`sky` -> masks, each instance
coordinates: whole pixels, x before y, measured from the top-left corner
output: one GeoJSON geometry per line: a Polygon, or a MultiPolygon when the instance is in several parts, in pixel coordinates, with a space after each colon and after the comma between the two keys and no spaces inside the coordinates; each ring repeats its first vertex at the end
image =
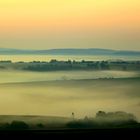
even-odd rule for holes
{"type": "Polygon", "coordinates": [[[140,0],[0,0],[0,47],[3,48],[41,49],[64,48],[103,48],[125,50],[140,50],[140,0]]]}

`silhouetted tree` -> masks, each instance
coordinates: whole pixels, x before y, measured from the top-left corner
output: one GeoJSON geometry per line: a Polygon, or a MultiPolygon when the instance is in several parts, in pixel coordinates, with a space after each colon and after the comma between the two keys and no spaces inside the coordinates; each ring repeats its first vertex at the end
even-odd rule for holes
{"type": "Polygon", "coordinates": [[[29,129],[28,123],[27,125],[25,122],[21,121],[14,121],[10,124],[9,129],[14,130],[22,130],[29,129]]]}
{"type": "Polygon", "coordinates": [[[45,127],[43,124],[39,123],[38,125],[37,123],[37,127],[39,127],[41,129],[45,127]]]}

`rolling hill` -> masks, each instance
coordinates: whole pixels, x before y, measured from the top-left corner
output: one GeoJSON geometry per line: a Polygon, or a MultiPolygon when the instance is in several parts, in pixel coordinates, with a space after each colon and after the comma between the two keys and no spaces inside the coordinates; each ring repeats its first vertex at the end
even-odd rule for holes
{"type": "Polygon", "coordinates": [[[71,49],[73,48],[65,49],[55,49],[39,50],[31,50],[17,49],[1,48],[0,49],[0,55],[140,55],[140,51],[134,51],[122,50],[124,51],[119,50],[103,49],[92,48],[86,49],[71,49]]]}

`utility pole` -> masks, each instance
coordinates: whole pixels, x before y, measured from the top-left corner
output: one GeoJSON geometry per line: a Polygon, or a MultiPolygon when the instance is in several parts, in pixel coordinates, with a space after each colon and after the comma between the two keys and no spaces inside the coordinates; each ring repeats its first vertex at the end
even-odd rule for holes
{"type": "Polygon", "coordinates": [[[75,115],[73,111],[72,113],[72,119],[74,120],[75,119],[75,115]]]}

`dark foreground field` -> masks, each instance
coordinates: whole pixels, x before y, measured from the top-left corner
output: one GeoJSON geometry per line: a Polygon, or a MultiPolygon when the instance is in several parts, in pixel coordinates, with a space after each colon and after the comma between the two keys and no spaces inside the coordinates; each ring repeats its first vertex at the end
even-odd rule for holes
{"type": "Polygon", "coordinates": [[[8,137],[13,138],[11,137],[18,138],[18,139],[22,137],[23,138],[40,138],[44,139],[53,138],[59,139],[59,138],[63,139],[62,138],[68,139],[68,138],[72,139],[76,138],[81,139],[81,138],[98,139],[111,139],[111,140],[116,138],[119,139],[127,139],[125,138],[135,139],[135,138],[137,139],[139,135],[140,129],[76,129],[74,130],[48,130],[32,131],[34,130],[26,131],[0,131],[0,136],[5,138],[8,137]]]}

